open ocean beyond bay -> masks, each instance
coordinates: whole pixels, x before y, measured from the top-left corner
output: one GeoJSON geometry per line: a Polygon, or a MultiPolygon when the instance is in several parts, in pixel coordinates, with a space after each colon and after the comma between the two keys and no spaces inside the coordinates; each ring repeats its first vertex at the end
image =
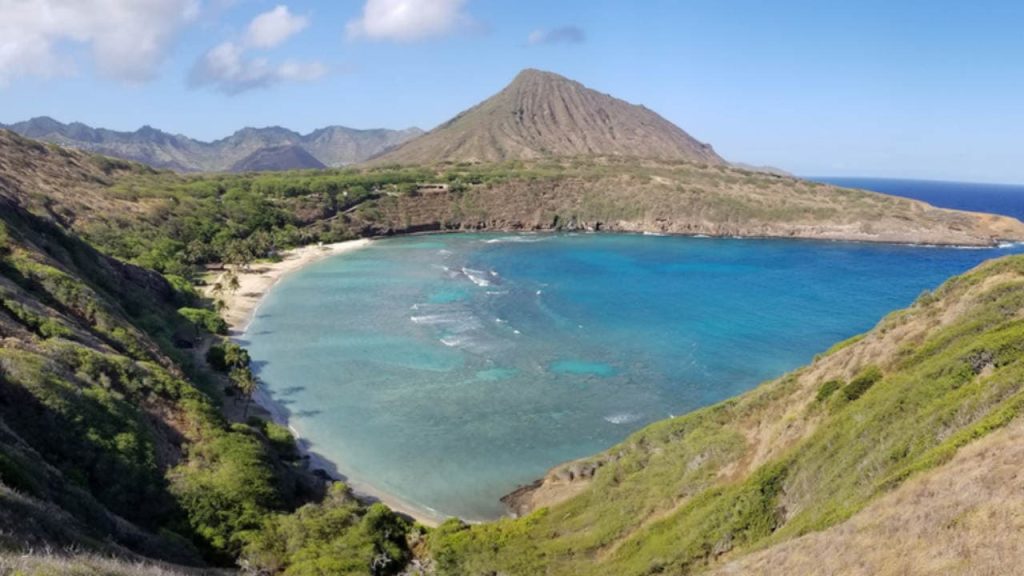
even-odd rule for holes
{"type": "Polygon", "coordinates": [[[889,312],[911,303],[919,294],[989,258],[1022,251],[1020,246],[995,249],[957,249],[803,241],[718,239],[622,235],[459,235],[396,238],[372,243],[371,247],[315,263],[285,278],[266,298],[244,337],[268,394],[288,415],[290,425],[356,485],[370,486],[438,516],[455,515],[472,520],[492,518],[504,512],[498,498],[560,463],[607,449],[641,426],[733,396],[803,364],[833,344],[868,329],[889,312]]]}

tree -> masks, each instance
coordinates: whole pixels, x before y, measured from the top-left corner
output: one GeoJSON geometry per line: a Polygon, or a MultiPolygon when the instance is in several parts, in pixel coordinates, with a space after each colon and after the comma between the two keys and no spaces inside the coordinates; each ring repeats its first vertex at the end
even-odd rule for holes
{"type": "Polygon", "coordinates": [[[235,343],[229,342],[224,345],[225,355],[225,363],[232,368],[249,368],[251,360],[247,350],[235,343]]]}
{"type": "Polygon", "coordinates": [[[242,419],[243,421],[247,419],[249,406],[253,395],[258,387],[258,383],[250,368],[236,368],[230,372],[230,378],[233,384],[245,400],[242,419]]]}
{"type": "Polygon", "coordinates": [[[184,250],[184,257],[186,262],[192,265],[196,265],[207,261],[209,257],[209,250],[206,243],[196,240],[191,240],[186,246],[184,250]]]}
{"type": "Polygon", "coordinates": [[[234,294],[241,288],[240,281],[236,272],[230,270],[225,273],[225,280],[226,288],[229,293],[234,294]]]}

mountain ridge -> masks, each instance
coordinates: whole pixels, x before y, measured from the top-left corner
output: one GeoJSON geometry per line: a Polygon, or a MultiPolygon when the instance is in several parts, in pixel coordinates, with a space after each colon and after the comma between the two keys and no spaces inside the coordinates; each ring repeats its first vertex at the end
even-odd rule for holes
{"type": "MultiPolygon", "coordinates": [[[[141,162],[158,169],[168,169],[178,172],[217,172],[230,171],[260,149],[285,146],[298,146],[324,166],[337,167],[358,163],[423,133],[418,127],[399,130],[381,129],[355,129],[342,126],[327,126],[304,134],[278,126],[242,128],[225,137],[209,141],[195,139],[179,133],[174,134],[146,125],[132,132],[96,128],[80,122],[63,123],[48,116],[39,116],[26,121],[0,126],[26,137],[123,159],[141,162]]],[[[311,168],[307,158],[294,164],[281,165],[277,170],[311,168]]]]}
{"type": "Polygon", "coordinates": [[[533,160],[546,157],[597,156],[638,157],[663,160],[680,160],[718,165],[727,164],[709,145],[695,139],[680,128],[644,106],[632,104],[589,88],[578,82],[554,73],[529,68],[522,71],[502,90],[476,105],[461,112],[429,132],[371,159],[374,164],[435,164],[443,162],[500,162],[512,160],[533,160]]]}

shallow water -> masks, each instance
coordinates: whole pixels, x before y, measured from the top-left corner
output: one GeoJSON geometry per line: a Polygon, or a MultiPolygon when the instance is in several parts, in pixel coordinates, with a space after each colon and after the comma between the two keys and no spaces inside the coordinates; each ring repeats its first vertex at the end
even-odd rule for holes
{"type": "Polygon", "coordinates": [[[435,513],[483,520],[503,513],[498,497],[544,474],[553,465],[606,449],[642,425],[727,398],[801,365],[836,342],[870,328],[886,313],[909,304],[922,292],[988,258],[1021,250],[1017,248],[976,250],[774,240],[742,240],[616,235],[452,235],[399,238],[375,242],[368,248],[314,264],[285,278],[267,297],[245,336],[269,395],[289,413],[290,424],[353,481],[369,485],[435,513]]]}

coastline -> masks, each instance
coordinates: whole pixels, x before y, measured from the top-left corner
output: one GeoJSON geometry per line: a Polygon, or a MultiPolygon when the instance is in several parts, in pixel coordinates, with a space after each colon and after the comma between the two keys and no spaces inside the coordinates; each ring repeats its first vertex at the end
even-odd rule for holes
{"type": "MultiPolygon", "coordinates": [[[[244,334],[265,297],[279,281],[289,274],[317,261],[363,248],[371,244],[371,238],[353,240],[324,245],[309,245],[284,252],[280,261],[255,263],[249,270],[238,270],[239,289],[233,293],[226,293],[219,297],[225,303],[221,315],[228,324],[231,339],[237,339],[244,334]]],[[[349,480],[338,469],[338,464],[315,452],[309,440],[305,438],[289,423],[286,410],[275,403],[266,390],[258,389],[253,398],[253,403],[263,410],[263,415],[278,424],[286,427],[291,431],[302,454],[308,457],[310,470],[322,469],[334,478],[345,481],[357,497],[365,502],[382,502],[395,511],[427,526],[434,527],[444,520],[440,515],[431,515],[425,510],[405,502],[366,483],[349,480]]],[[[211,286],[206,286],[205,296],[210,297],[211,286]]],[[[211,276],[218,278],[224,274],[221,272],[211,276]]]]}
{"type": "MultiPolygon", "coordinates": [[[[324,258],[349,252],[369,245],[372,241],[366,238],[323,245],[309,245],[283,252],[278,262],[260,262],[253,265],[249,270],[237,270],[239,289],[233,293],[225,293],[219,297],[225,304],[221,314],[228,325],[232,336],[244,333],[266,294],[286,275],[324,258]]],[[[210,288],[207,287],[205,296],[210,297],[210,288]]],[[[222,272],[217,274],[217,278],[224,276],[222,272]]]]}
{"type": "MultiPolygon", "coordinates": [[[[255,263],[249,270],[238,270],[239,289],[235,293],[222,295],[225,306],[221,313],[230,328],[230,338],[237,340],[243,337],[267,294],[287,275],[324,258],[351,252],[370,245],[374,239],[363,238],[326,245],[310,245],[283,252],[280,261],[255,263]]],[[[307,457],[310,470],[322,470],[336,480],[344,481],[358,498],[366,503],[381,502],[393,510],[426,526],[435,527],[447,518],[429,508],[409,503],[376,487],[368,482],[350,478],[344,473],[344,462],[327,458],[316,451],[316,447],[289,421],[287,409],[276,403],[266,390],[260,388],[253,397],[253,407],[258,407],[259,416],[286,427],[291,431],[302,454],[307,457]]],[[[402,234],[402,236],[424,236],[467,233],[520,234],[532,235],[585,234],[637,235],[736,240],[777,240],[785,242],[802,241],[833,243],[879,244],[925,248],[995,249],[1005,246],[978,246],[922,244],[817,238],[757,236],[719,236],[692,234],[603,230],[578,230],[574,232],[505,230],[429,230],[402,234]]],[[[510,500],[505,504],[513,510],[522,506],[523,501],[532,497],[530,486],[523,486],[503,497],[510,500]]],[[[567,462],[555,467],[533,484],[544,483],[551,472],[574,462],[567,462]]],[[[212,279],[224,274],[220,272],[209,275],[212,279]]]]}

